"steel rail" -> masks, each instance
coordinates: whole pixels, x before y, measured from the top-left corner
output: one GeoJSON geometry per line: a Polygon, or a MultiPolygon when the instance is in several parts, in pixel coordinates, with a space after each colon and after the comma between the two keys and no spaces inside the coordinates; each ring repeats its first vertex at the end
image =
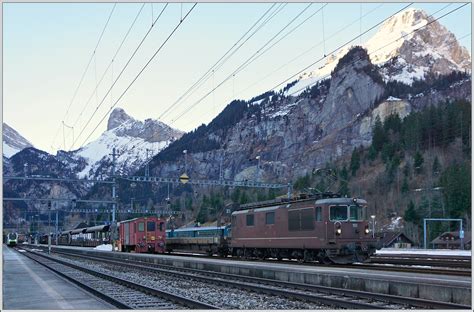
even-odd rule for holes
{"type": "MultiPolygon", "coordinates": [[[[90,255],[76,254],[80,251],[70,250],[66,251],[62,250],[55,250],[56,253],[95,260],[100,259],[100,261],[118,265],[170,274],[177,274],[176,271],[188,272],[195,274],[208,275],[219,278],[219,282],[230,285],[234,283],[230,281],[242,280],[246,282],[252,282],[275,286],[284,286],[301,290],[307,290],[321,292],[325,294],[334,295],[350,296],[352,300],[363,299],[374,300],[378,300],[390,303],[408,305],[425,308],[446,309],[470,309],[469,306],[459,304],[429,300],[417,298],[409,298],[393,295],[373,293],[362,291],[307,284],[282,281],[255,277],[251,277],[233,274],[216,272],[187,268],[178,268],[168,265],[157,264],[138,261],[133,261],[141,264],[124,263],[123,261],[113,260],[103,255],[90,255]],[[164,267],[172,269],[175,272],[170,272],[170,270],[162,269],[164,267]]],[[[351,302],[344,299],[341,307],[352,309],[356,308],[375,309],[383,308],[383,306],[358,302],[351,302]]],[[[324,299],[337,300],[332,302],[340,303],[341,299],[323,297],[324,299]]],[[[197,276],[179,272],[188,278],[194,278],[197,276]]],[[[334,303],[319,301],[326,304],[334,305],[334,303]]],[[[303,297],[298,299],[309,300],[303,297]]],[[[284,295],[282,292],[278,295],[284,295]]]]}
{"type": "Polygon", "coordinates": [[[108,280],[121,285],[137,290],[141,292],[150,294],[154,296],[166,299],[171,301],[188,307],[194,309],[219,309],[218,307],[194,300],[175,295],[171,293],[165,291],[152,288],[124,279],[113,276],[90,269],[48,256],[30,251],[32,253],[40,257],[59,263],[77,270],[79,270],[97,277],[108,280]]]}
{"type": "MultiPolygon", "coordinates": [[[[70,256],[116,265],[164,274],[178,276],[188,279],[193,279],[207,283],[211,282],[215,284],[253,291],[253,292],[262,293],[270,295],[282,296],[291,299],[296,299],[319,304],[325,304],[331,306],[336,306],[349,309],[380,309],[384,306],[360,302],[353,302],[348,300],[361,299],[359,298],[348,298],[350,299],[330,298],[325,296],[313,294],[306,294],[288,290],[278,289],[261,285],[250,284],[247,282],[238,282],[227,279],[223,279],[220,274],[216,277],[202,276],[203,272],[209,273],[206,271],[198,272],[202,275],[196,275],[187,273],[179,272],[179,270],[173,270],[158,268],[154,265],[150,267],[150,264],[134,264],[126,262],[114,260],[108,258],[97,256],[99,257],[81,255],[74,253],[61,252],[55,251],[57,253],[70,256]]],[[[229,275],[223,277],[232,277],[235,281],[236,277],[242,279],[242,276],[229,275]]],[[[187,271],[189,269],[183,269],[187,271]]]]}

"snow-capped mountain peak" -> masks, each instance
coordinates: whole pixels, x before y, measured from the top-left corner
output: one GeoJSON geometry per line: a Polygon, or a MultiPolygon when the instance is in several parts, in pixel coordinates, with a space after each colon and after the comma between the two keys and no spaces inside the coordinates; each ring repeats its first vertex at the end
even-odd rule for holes
{"type": "Polygon", "coordinates": [[[125,110],[121,108],[115,108],[111,113],[109,117],[107,126],[107,130],[110,130],[118,127],[130,122],[136,122],[136,120],[125,112],[125,110]]]}
{"type": "Polygon", "coordinates": [[[6,123],[3,123],[3,155],[8,158],[12,156],[25,148],[29,147],[33,147],[33,144],[31,143],[6,123]]]}
{"type": "MultiPolygon", "coordinates": [[[[398,13],[383,23],[378,30],[363,46],[367,51],[372,63],[380,67],[385,80],[395,80],[411,85],[415,79],[423,79],[427,73],[440,74],[447,74],[453,71],[471,71],[471,57],[467,49],[459,44],[455,36],[445,27],[436,21],[423,10],[412,8],[398,13]]],[[[325,64],[314,71],[304,73],[299,77],[300,81],[288,90],[288,94],[300,90],[316,81],[329,76],[341,58],[353,47],[345,46],[335,54],[327,56],[325,64]]]]}
{"type": "Polygon", "coordinates": [[[105,163],[109,161],[109,155],[115,147],[119,154],[117,160],[117,169],[124,173],[130,173],[136,170],[147,160],[147,156],[151,157],[159,152],[175,140],[179,139],[184,134],[181,130],[174,129],[159,121],[151,119],[147,119],[144,121],[137,120],[129,115],[121,108],[116,108],[111,113],[108,120],[107,130],[96,140],[89,143],[80,149],[74,152],[75,157],[85,159],[87,163],[86,167],[78,174],[81,177],[95,175],[99,174],[98,169],[105,163]]]}

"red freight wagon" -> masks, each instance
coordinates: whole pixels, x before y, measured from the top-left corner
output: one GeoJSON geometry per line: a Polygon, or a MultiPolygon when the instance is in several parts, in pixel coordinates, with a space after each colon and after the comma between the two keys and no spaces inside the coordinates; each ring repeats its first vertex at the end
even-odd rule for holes
{"type": "Polygon", "coordinates": [[[120,250],[128,252],[133,251],[139,253],[148,253],[146,252],[164,253],[165,249],[165,231],[166,229],[164,220],[154,216],[143,217],[122,221],[119,223],[120,245],[120,250]]]}

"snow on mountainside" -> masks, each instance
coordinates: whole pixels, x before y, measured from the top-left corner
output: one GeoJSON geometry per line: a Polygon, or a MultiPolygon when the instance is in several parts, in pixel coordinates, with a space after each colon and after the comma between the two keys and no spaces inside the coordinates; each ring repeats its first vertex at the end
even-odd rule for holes
{"type": "Polygon", "coordinates": [[[130,117],[121,107],[113,110],[109,118],[107,129],[98,139],[89,143],[75,152],[73,157],[77,159],[84,158],[87,163],[86,167],[78,174],[78,177],[97,176],[103,172],[97,172],[103,164],[110,161],[109,155],[115,146],[119,154],[116,167],[119,172],[130,173],[138,169],[147,160],[147,148],[150,157],[156,154],[175,140],[180,138],[184,133],[172,128],[163,123],[156,120],[148,119],[143,122],[130,117]]]}
{"type": "MultiPolygon", "coordinates": [[[[411,85],[415,79],[421,79],[429,72],[437,74],[447,74],[453,71],[471,71],[471,57],[467,49],[459,45],[455,37],[452,33],[422,10],[412,8],[399,13],[384,22],[377,32],[363,46],[369,54],[372,63],[379,66],[386,81],[395,80],[411,85]]],[[[302,74],[296,84],[288,90],[287,94],[297,93],[318,80],[330,76],[338,61],[350,50],[351,46],[345,46],[337,54],[328,56],[325,65],[314,71],[302,74]]]]}
{"type": "Polygon", "coordinates": [[[22,136],[15,130],[5,123],[3,123],[3,155],[8,158],[9,158],[23,149],[29,147],[33,147],[33,145],[26,139],[22,136]]]}

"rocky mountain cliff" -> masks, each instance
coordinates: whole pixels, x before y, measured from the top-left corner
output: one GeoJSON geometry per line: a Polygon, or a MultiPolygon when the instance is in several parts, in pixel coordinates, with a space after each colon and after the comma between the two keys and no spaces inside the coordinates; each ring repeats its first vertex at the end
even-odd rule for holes
{"type": "Polygon", "coordinates": [[[12,157],[12,156],[25,148],[29,147],[33,147],[32,143],[31,143],[6,123],[3,123],[3,156],[8,158],[12,157]]]}
{"type": "MultiPolygon", "coordinates": [[[[423,79],[427,74],[442,75],[448,74],[453,71],[471,71],[471,57],[467,49],[459,44],[454,35],[439,22],[422,10],[412,8],[399,13],[384,22],[375,34],[362,46],[367,50],[372,63],[380,67],[382,75],[385,81],[399,81],[411,85],[415,79],[423,79]]],[[[319,79],[330,76],[339,61],[353,46],[346,46],[335,54],[328,56],[326,63],[317,70],[302,74],[297,84],[288,90],[288,94],[297,91],[319,79]]]]}
{"type": "Polygon", "coordinates": [[[127,114],[122,108],[116,108],[111,113],[108,120],[107,129],[97,140],[89,143],[80,149],[70,153],[72,158],[76,160],[85,159],[87,164],[78,174],[79,177],[96,177],[104,174],[103,170],[111,168],[105,168],[104,165],[110,166],[110,154],[115,146],[119,154],[117,161],[117,171],[123,174],[129,174],[136,171],[147,159],[147,149],[149,157],[158,153],[172,142],[180,138],[184,134],[181,131],[174,129],[159,121],[151,119],[147,119],[143,122],[135,119],[127,114]]]}

